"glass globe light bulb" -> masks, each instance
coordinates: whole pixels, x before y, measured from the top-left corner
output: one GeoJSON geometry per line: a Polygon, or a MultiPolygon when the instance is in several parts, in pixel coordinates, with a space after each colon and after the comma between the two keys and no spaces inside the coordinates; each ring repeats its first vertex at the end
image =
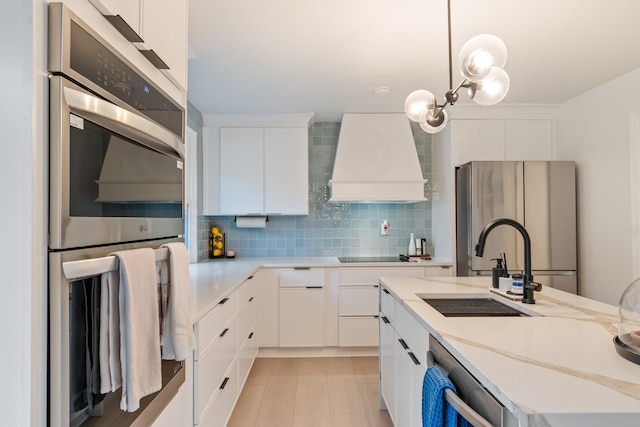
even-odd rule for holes
{"type": "Polygon", "coordinates": [[[484,79],[474,84],[470,91],[470,96],[474,102],[480,105],[488,106],[497,104],[505,97],[509,89],[510,83],[509,77],[505,70],[493,67],[488,76],[484,79]]]}
{"type": "Polygon", "coordinates": [[[443,108],[440,112],[438,117],[433,117],[433,110],[429,111],[424,111],[420,116],[419,124],[422,129],[429,134],[433,134],[438,133],[447,125],[448,121],[448,114],[443,108]]]}
{"type": "Polygon", "coordinates": [[[435,97],[430,91],[424,90],[416,90],[407,96],[405,103],[405,112],[408,118],[413,121],[419,122],[421,113],[427,113],[435,108],[435,97]]]}
{"type": "Polygon", "coordinates": [[[474,82],[478,82],[484,78],[495,68],[501,69],[505,66],[507,57],[507,51],[506,46],[502,40],[496,36],[488,34],[483,34],[474,37],[467,41],[460,51],[458,59],[461,65],[461,73],[464,78],[474,82]]]}

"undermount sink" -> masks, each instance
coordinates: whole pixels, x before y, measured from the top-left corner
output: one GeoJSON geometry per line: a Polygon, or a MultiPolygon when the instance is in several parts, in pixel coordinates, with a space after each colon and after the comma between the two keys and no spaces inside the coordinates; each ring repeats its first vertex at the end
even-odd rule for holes
{"type": "Polygon", "coordinates": [[[433,296],[421,296],[422,300],[446,317],[522,317],[539,316],[539,314],[522,308],[513,306],[488,296],[476,297],[463,297],[456,295],[455,297],[433,296]]]}

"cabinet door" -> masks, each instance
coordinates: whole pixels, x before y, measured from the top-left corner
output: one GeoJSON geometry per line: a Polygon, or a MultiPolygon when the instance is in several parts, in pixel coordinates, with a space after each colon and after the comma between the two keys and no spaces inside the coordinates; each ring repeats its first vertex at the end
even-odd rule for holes
{"type": "Polygon", "coordinates": [[[263,160],[264,156],[263,129],[253,128],[221,128],[220,133],[220,213],[230,215],[239,214],[259,214],[264,212],[264,192],[263,183],[264,169],[263,160]]]}
{"type": "Polygon", "coordinates": [[[324,347],[324,313],[325,309],[324,298],[325,288],[280,288],[279,293],[279,341],[280,347],[324,347]]]}
{"type": "Polygon", "coordinates": [[[422,363],[417,363],[414,359],[413,362],[411,378],[411,400],[412,404],[411,413],[411,427],[422,427],[422,387],[424,376],[426,372],[426,366],[422,363]]]}
{"type": "Polygon", "coordinates": [[[264,203],[265,213],[293,215],[308,215],[308,128],[265,128],[264,133],[265,138],[264,177],[265,198],[264,203]]]}
{"type": "Polygon", "coordinates": [[[163,410],[156,420],[152,423],[151,427],[174,427],[182,425],[182,404],[181,406],[182,395],[186,392],[182,386],[178,393],[169,403],[163,410]]]}
{"type": "Polygon", "coordinates": [[[395,371],[396,377],[395,381],[396,391],[396,412],[395,425],[400,426],[411,426],[412,388],[412,367],[413,363],[409,357],[407,349],[404,345],[401,337],[396,332],[394,345],[395,353],[395,371]]]}
{"type": "Polygon", "coordinates": [[[451,123],[452,142],[457,151],[452,157],[455,165],[459,165],[473,160],[477,161],[486,160],[504,160],[505,152],[505,126],[503,120],[456,120],[451,123]]]}
{"type": "Polygon", "coordinates": [[[395,350],[394,331],[388,318],[381,312],[379,321],[380,329],[380,348],[379,352],[380,358],[380,390],[381,394],[390,416],[395,425],[399,425],[396,421],[396,408],[395,389],[396,385],[395,362],[395,350]]]}
{"type": "Polygon", "coordinates": [[[257,323],[258,347],[278,347],[279,343],[278,334],[278,312],[279,298],[278,271],[270,268],[262,268],[254,274],[254,281],[257,281],[257,292],[258,308],[257,323]]]}
{"type": "Polygon", "coordinates": [[[142,22],[142,37],[144,41],[140,47],[146,50],[153,50],[164,63],[169,67],[165,73],[173,83],[185,90],[187,89],[187,0],[155,1],[146,0],[143,5],[142,22]]]}

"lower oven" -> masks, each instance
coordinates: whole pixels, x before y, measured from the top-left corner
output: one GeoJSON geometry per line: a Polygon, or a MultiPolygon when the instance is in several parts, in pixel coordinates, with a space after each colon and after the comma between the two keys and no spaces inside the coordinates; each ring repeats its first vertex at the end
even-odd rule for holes
{"type": "Polygon", "coordinates": [[[455,386],[457,395],[450,390],[445,390],[445,400],[455,408],[458,413],[474,427],[513,427],[518,426],[518,419],[509,411],[487,390],[481,384],[461,363],[430,334],[429,339],[429,350],[427,354],[427,366],[438,366],[455,386]]]}
{"type": "MultiPolygon", "coordinates": [[[[49,253],[49,426],[74,426],[149,426],[176,393],[185,379],[185,370],[182,362],[162,360],[162,389],[158,392],[143,398],[137,411],[131,413],[120,410],[120,390],[102,395],[95,393],[91,386],[96,375],[98,354],[100,281],[101,274],[114,269],[115,258],[109,254],[116,251],[150,247],[155,249],[166,243],[183,240],[179,238],[167,239],[55,252],[49,253]]],[[[166,257],[166,249],[157,251],[156,259],[162,263],[166,257]]]]}
{"type": "MultiPolygon", "coordinates": [[[[108,255],[115,251],[143,248],[158,248],[165,243],[182,241],[184,232],[184,109],[159,88],[62,3],[48,4],[50,94],[49,187],[49,325],[48,414],[50,427],[87,426],[149,426],[177,392],[186,377],[182,362],[162,361],[162,390],[141,399],[139,410],[131,413],[119,410],[120,390],[102,395],[94,392],[96,362],[99,286],[101,274],[114,268],[115,258],[108,255]]],[[[162,255],[165,249],[155,252],[162,255]]]]}

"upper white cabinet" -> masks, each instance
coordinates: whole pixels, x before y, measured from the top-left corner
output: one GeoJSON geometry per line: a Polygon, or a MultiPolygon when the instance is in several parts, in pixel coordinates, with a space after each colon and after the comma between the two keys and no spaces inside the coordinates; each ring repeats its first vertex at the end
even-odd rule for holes
{"type": "Polygon", "coordinates": [[[187,90],[187,0],[89,0],[127,39],[133,43],[147,59],[159,69],[177,86],[183,90],[187,90]]]}
{"type": "Polygon", "coordinates": [[[203,214],[208,215],[307,215],[309,203],[308,196],[308,115],[306,120],[299,126],[253,126],[249,127],[235,126],[209,126],[205,124],[204,132],[203,191],[203,214]]]}
{"type": "Polygon", "coordinates": [[[471,161],[516,160],[551,160],[554,154],[552,121],[543,119],[529,120],[516,119],[518,120],[455,120],[451,122],[451,140],[454,165],[459,165],[471,161]]]}

